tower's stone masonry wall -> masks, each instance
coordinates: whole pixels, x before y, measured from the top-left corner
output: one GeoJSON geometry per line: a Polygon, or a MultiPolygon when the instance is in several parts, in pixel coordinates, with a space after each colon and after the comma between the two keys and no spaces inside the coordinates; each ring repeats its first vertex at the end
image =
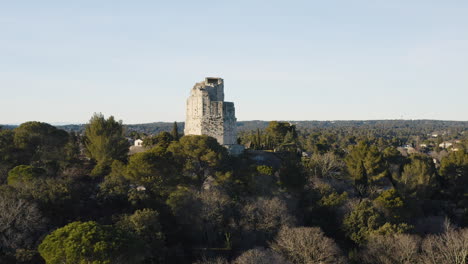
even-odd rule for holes
{"type": "Polygon", "coordinates": [[[234,103],[230,102],[224,102],[224,86],[223,79],[219,78],[206,78],[205,81],[195,84],[191,91],[191,94],[187,101],[185,133],[187,135],[207,135],[216,138],[219,143],[223,145],[232,145],[236,144],[237,135],[236,126],[236,121],[234,103]]]}

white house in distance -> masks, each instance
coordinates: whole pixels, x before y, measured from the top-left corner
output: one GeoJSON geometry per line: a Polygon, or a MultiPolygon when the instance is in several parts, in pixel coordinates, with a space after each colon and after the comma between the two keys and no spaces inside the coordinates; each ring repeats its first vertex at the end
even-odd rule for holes
{"type": "Polygon", "coordinates": [[[136,146],[141,147],[143,143],[143,140],[139,139],[138,139],[134,141],[134,146],[136,146]]]}
{"type": "Polygon", "coordinates": [[[454,144],[453,143],[449,141],[446,141],[439,144],[440,149],[441,148],[445,148],[445,149],[450,147],[454,144]]]}

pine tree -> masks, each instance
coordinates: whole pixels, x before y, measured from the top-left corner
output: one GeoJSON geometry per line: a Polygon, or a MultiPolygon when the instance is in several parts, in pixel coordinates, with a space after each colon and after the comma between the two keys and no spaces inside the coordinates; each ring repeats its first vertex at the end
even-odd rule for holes
{"type": "Polygon", "coordinates": [[[96,161],[97,165],[93,170],[92,174],[97,176],[105,173],[110,167],[113,160],[126,161],[129,145],[128,141],[124,138],[124,129],[121,121],[116,121],[112,115],[106,120],[102,114],[94,114],[90,121],[86,126],[85,130],[84,143],[85,150],[88,157],[96,161]]]}

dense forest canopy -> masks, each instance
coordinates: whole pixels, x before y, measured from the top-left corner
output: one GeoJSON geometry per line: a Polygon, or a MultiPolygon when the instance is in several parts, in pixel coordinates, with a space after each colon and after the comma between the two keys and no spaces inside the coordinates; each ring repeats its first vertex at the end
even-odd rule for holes
{"type": "Polygon", "coordinates": [[[183,123],[156,123],[127,126],[113,118],[95,114],[86,125],[54,126],[39,122],[28,122],[15,127],[0,128],[0,263],[103,263],[234,263],[238,264],[257,263],[383,263],[430,263],[467,264],[468,257],[468,122],[422,120],[346,121],[258,121],[238,122],[238,142],[248,148],[243,155],[233,156],[213,138],[206,136],[183,135],[183,123]],[[134,139],[143,139],[143,146],[131,146],[134,139]]]}

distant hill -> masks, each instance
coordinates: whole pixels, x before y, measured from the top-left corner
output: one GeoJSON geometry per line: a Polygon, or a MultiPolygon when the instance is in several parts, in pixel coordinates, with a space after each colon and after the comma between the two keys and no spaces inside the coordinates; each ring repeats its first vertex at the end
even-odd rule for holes
{"type": "MultiPolygon", "coordinates": [[[[285,121],[296,125],[298,129],[331,128],[347,127],[352,128],[359,128],[372,127],[389,129],[390,128],[408,128],[415,127],[424,128],[428,130],[436,131],[451,128],[457,128],[468,129],[468,121],[452,121],[430,120],[363,120],[341,121],[285,121]]],[[[153,134],[157,134],[163,131],[171,131],[173,126],[173,122],[153,122],[155,123],[135,124],[129,124],[125,125],[128,132],[132,131],[136,131],[140,133],[145,133],[149,135],[153,134]]],[[[249,131],[259,129],[265,129],[270,121],[255,120],[253,121],[241,121],[237,122],[238,131],[249,131]]],[[[83,133],[85,125],[83,124],[76,124],[74,125],[60,125],[56,127],[71,132],[83,133]]],[[[4,129],[12,129],[17,126],[12,125],[0,125],[4,129]]],[[[184,122],[179,122],[178,127],[180,132],[183,132],[184,126],[184,122]]]]}
{"type": "Polygon", "coordinates": [[[5,129],[13,129],[17,127],[17,125],[1,125],[0,123],[0,128],[5,129]]]}

